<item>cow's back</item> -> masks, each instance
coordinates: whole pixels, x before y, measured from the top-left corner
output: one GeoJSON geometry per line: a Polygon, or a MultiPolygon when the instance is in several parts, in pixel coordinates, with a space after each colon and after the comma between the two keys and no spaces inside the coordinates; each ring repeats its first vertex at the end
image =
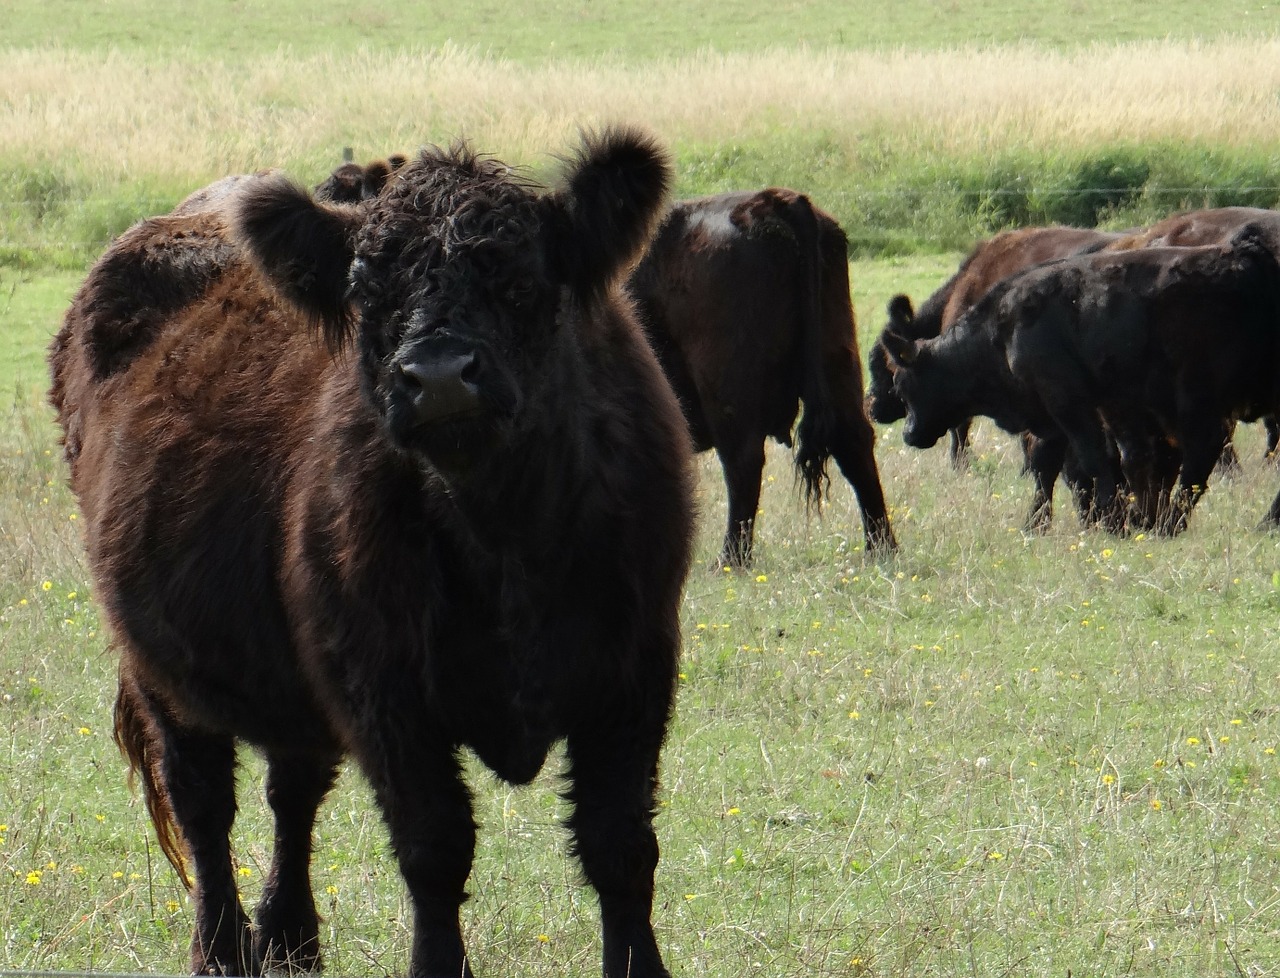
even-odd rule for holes
{"type": "Polygon", "coordinates": [[[736,426],[787,441],[797,412],[801,386],[802,304],[817,299],[802,276],[813,275],[812,240],[803,240],[792,217],[800,196],[788,190],[770,190],[683,201],[673,207],[629,282],[644,327],[682,403],[698,449],[712,447],[707,418],[733,418],[736,426]]]}
{"type": "Polygon", "coordinates": [[[1063,226],[1051,226],[1020,229],[1003,232],[980,244],[968,257],[950,286],[938,323],[939,332],[945,331],[997,283],[1014,273],[1044,262],[1103,247],[1117,239],[1117,235],[1101,231],[1063,226]]]}
{"type": "Polygon", "coordinates": [[[148,673],[163,686],[160,671],[184,677],[172,697],[262,743],[288,725],[302,739],[322,737],[307,697],[298,688],[276,573],[280,562],[283,495],[300,434],[311,425],[314,397],[334,363],[307,334],[305,324],[282,308],[230,242],[218,211],[199,210],[142,223],[121,237],[89,273],[51,347],[52,401],[58,412],[96,591],[114,631],[128,648],[164,649],[171,662],[152,662],[148,673]]]}

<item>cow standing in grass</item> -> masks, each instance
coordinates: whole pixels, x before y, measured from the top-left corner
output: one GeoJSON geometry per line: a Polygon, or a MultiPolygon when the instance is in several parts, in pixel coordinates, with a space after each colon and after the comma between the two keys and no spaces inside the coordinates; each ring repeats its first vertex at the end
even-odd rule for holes
{"type": "MultiPolygon", "coordinates": [[[[1005,231],[977,244],[964,260],[956,273],[927,299],[917,312],[908,296],[902,293],[889,300],[887,329],[898,336],[914,339],[930,339],[947,331],[995,285],[1008,276],[1042,262],[1101,249],[1121,239],[1119,234],[1062,226],[1050,226],[1005,231]]],[[[1052,520],[1054,487],[1060,474],[1064,475],[1084,513],[1091,505],[1089,491],[1083,484],[1073,459],[1068,455],[1066,440],[1059,436],[1040,438],[1025,432],[1022,440],[1025,468],[1034,481],[1034,497],[1024,527],[1030,532],[1046,531],[1052,520]]],[[[868,353],[869,382],[867,400],[868,413],[878,423],[889,424],[906,416],[906,407],[893,391],[894,362],[878,338],[868,353]]],[[[962,418],[950,431],[950,457],[953,468],[964,469],[968,463],[971,418],[962,418]]]]}
{"type": "MultiPolygon", "coordinates": [[[[1119,445],[1130,486],[1156,485],[1151,430],[1154,424],[1183,451],[1178,490],[1166,512],[1158,513],[1157,528],[1173,534],[1182,529],[1219,456],[1233,419],[1253,420],[1280,407],[1280,270],[1265,230],[1249,224],[1228,245],[1096,253],[1043,264],[1003,280],[940,338],[918,341],[886,329],[881,339],[895,366],[894,389],[908,409],[903,438],[914,447],[930,447],[961,418],[983,414],[1013,433],[1028,430],[1043,437],[1063,434],[1094,484],[1097,514],[1110,529],[1123,530],[1128,514],[1111,462],[1107,428],[1119,445]]],[[[1280,516],[1280,496],[1266,518],[1273,524],[1280,516]]],[[[1149,514],[1150,502],[1139,500],[1139,510],[1149,514]]]]}
{"type": "Polygon", "coordinates": [[[795,432],[795,461],[809,501],[820,505],[827,480],[826,464],[832,456],[853,487],[859,503],[868,551],[884,553],[896,548],[874,454],[875,434],[863,407],[862,371],[849,286],[846,237],[837,222],[799,193],[777,188],[681,201],[670,210],[628,283],[645,329],[684,410],[696,451],[717,450],[728,489],[728,521],[720,563],[739,567],[751,561],[767,437],[790,446],[799,406],[805,408],[795,432]]]}
{"type": "Polygon", "coordinates": [[[98,597],[121,654],[116,734],[141,778],[163,849],[179,869],[194,868],[192,970],[234,975],[319,966],[318,923],[308,875],[313,821],[343,755],[351,754],[373,787],[413,906],[412,976],[454,978],[472,974],[458,919],[477,835],[460,755],[465,746],[509,783],[531,781],[555,742],[565,742],[572,846],[599,898],[607,978],[665,978],[650,920],[658,849],[652,826],[659,757],[676,687],[680,596],[691,553],[691,450],[679,408],[617,282],[648,236],[670,180],[665,157],[646,136],[622,130],[587,139],[558,189],[542,193],[501,164],[461,148],[423,151],[361,205],[324,204],[278,175],[249,179],[224,201],[135,225],[93,267],[51,349],[52,387],[98,597]],[[273,861],[252,926],[238,899],[230,855],[236,743],[262,750],[276,829],[273,861]]]}

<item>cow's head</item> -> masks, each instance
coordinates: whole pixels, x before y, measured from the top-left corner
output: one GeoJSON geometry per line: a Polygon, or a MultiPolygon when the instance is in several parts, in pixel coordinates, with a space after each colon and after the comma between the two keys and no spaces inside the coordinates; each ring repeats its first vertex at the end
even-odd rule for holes
{"type": "Polygon", "coordinates": [[[910,446],[923,449],[932,447],[948,430],[969,415],[963,408],[963,377],[957,377],[935,350],[939,340],[919,340],[906,337],[891,329],[886,329],[879,338],[890,362],[893,373],[893,393],[903,405],[906,420],[902,432],[904,442],[910,446]]]}
{"type": "MultiPolygon", "coordinates": [[[[895,366],[884,345],[883,340],[877,340],[871,347],[868,357],[869,384],[865,401],[867,412],[872,419],[881,424],[889,424],[906,416],[906,407],[893,390],[895,366]]],[[[893,332],[899,336],[909,336],[914,322],[914,311],[910,298],[902,293],[890,300],[887,310],[889,319],[884,332],[893,332]]]]}
{"type": "Polygon", "coordinates": [[[376,160],[364,165],[353,163],[345,163],[338,167],[323,181],[314,188],[313,195],[316,200],[340,203],[356,203],[376,197],[386,184],[391,175],[402,167],[408,160],[404,155],[396,154],[384,160],[376,160]]]}
{"type": "Polygon", "coordinates": [[[296,185],[281,179],[266,181],[243,200],[237,223],[239,237],[279,293],[311,317],[335,352],[354,341],[361,360],[365,393],[381,416],[391,444],[444,474],[467,472],[481,457],[509,442],[528,421],[525,405],[554,396],[575,337],[646,240],[667,190],[670,173],[665,155],[646,134],[623,129],[585,138],[558,188],[544,193],[501,162],[474,154],[464,146],[426,150],[393,173],[377,196],[354,207],[318,202],[296,185]]]}

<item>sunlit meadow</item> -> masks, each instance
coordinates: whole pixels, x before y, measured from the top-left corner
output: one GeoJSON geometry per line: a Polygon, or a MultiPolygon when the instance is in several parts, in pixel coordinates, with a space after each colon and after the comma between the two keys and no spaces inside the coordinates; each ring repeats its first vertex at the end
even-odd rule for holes
{"type": "MultiPolygon", "coordinates": [[[[1239,433],[1245,473],[1214,485],[1184,537],[1119,539],[1080,529],[1064,498],[1051,533],[1030,539],[1017,531],[1030,497],[1012,440],[983,426],[971,472],[953,473],[943,453],[906,450],[895,427],[884,431],[878,452],[903,551],[885,562],[864,555],[852,492],[839,482],[822,517],[803,516],[786,453],[775,449],[767,468],[757,565],[743,574],[710,570],[725,508],[715,458],[699,462],[701,538],[684,610],[685,649],[678,709],[665,760],[657,921],[662,943],[677,976],[1014,974],[1268,975],[1280,968],[1280,885],[1276,871],[1280,540],[1254,528],[1280,481],[1253,429],[1239,433]]],[[[10,408],[0,458],[0,637],[0,729],[6,733],[0,808],[0,969],[182,972],[191,919],[187,896],[151,840],[143,806],[129,790],[109,732],[113,661],[80,556],[76,508],[65,488],[47,412],[23,399],[10,408]]],[[[473,767],[481,841],[465,922],[483,974],[591,974],[598,966],[595,903],[566,857],[553,761],[535,787],[512,791],[473,767]]],[[[359,776],[349,770],[321,815],[314,867],[330,973],[382,974],[404,969],[410,921],[384,832],[359,776]]],[[[235,845],[240,882],[251,905],[269,859],[269,829],[254,757],[246,756],[235,845]]],[[[888,292],[903,282],[937,279],[949,258],[919,264],[854,263],[862,322],[873,324],[888,292]]]]}
{"type": "MultiPolygon", "coordinates": [[[[766,473],[755,568],[730,574],[710,569],[724,520],[724,491],[714,457],[699,460],[700,541],[684,604],[684,656],[677,713],[665,756],[657,917],[660,940],[676,978],[976,975],[1280,976],[1280,778],[1280,537],[1255,529],[1280,483],[1253,429],[1239,432],[1244,473],[1215,483],[1180,539],[1116,538],[1080,528],[1063,493],[1051,532],[1032,538],[1018,532],[1031,494],[1012,440],[982,425],[970,472],[952,472],[942,451],[906,450],[896,426],[882,431],[878,455],[902,550],[888,561],[866,557],[851,491],[837,479],[823,516],[803,515],[786,451],[774,447],[766,473]]],[[[681,194],[782,182],[809,191],[850,229],[856,254],[908,253],[852,263],[852,277],[864,348],[897,290],[921,299],[955,269],[959,247],[991,228],[1057,214],[1054,193],[1096,191],[1099,177],[1140,178],[1137,193],[1100,196],[1089,218],[1116,225],[1230,192],[1271,204],[1280,185],[1280,43],[1264,37],[1065,48],[694,51],[659,60],[496,60],[464,47],[251,53],[223,61],[206,54],[49,45],[0,48],[0,412],[0,970],[182,973],[191,924],[189,899],[157,848],[110,736],[115,660],[98,618],[50,415],[41,402],[42,352],[83,269],[113,233],[223,173],[279,164],[305,181],[319,180],[348,145],[362,158],[460,135],[541,173],[581,126],[622,119],[648,125],[673,147],[681,194]]],[[[567,857],[554,760],[534,787],[512,791],[473,766],[480,844],[465,921],[478,973],[495,976],[598,973],[597,910],[567,857]]],[[[384,830],[357,772],[347,771],[320,816],[314,867],[330,975],[403,972],[411,923],[384,830]]],[[[235,844],[238,878],[251,907],[271,855],[257,759],[245,754],[235,844]]]]}

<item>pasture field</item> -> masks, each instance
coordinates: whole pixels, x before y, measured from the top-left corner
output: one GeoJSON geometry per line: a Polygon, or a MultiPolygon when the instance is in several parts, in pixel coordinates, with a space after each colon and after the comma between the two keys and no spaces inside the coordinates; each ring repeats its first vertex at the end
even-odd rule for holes
{"type": "MultiPolygon", "coordinates": [[[[770,452],[754,568],[744,574],[709,571],[722,530],[724,492],[714,457],[699,461],[701,533],[684,609],[685,655],[675,723],[665,755],[657,918],[660,941],[677,976],[1134,975],[1280,975],[1280,892],[1275,811],[1280,803],[1280,539],[1255,529],[1280,480],[1263,462],[1259,432],[1241,430],[1242,476],[1216,483],[1179,539],[1119,539],[1079,528],[1064,499],[1050,533],[1030,539],[1017,532],[1030,496],[1012,440],[982,425],[971,472],[951,472],[942,448],[920,453],[903,447],[897,425],[883,431],[878,454],[902,549],[893,560],[868,559],[851,491],[840,481],[822,518],[804,518],[785,451],[770,452]]],[[[75,517],[47,410],[9,373],[0,461],[0,780],[0,969],[183,972],[191,918],[186,896],[158,850],[109,736],[114,662],[93,607],[75,517]]],[[[565,856],[554,757],[534,787],[511,791],[476,767],[474,781],[481,842],[464,919],[480,975],[597,974],[595,903],[565,856]]],[[[329,974],[387,974],[404,970],[410,921],[379,817],[357,773],[349,770],[322,811],[314,862],[329,974]]],[[[957,255],[854,262],[852,274],[865,345],[879,326],[886,298],[901,287],[920,297],[945,277],[957,255]]],[[[251,905],[268,864],[270,831],[255,757],[245,755],[236,839],[239,877],[251,905]]],[[[26,345],[41,348],[62,306],[33,296],[26,345]]]]}
{"type": "Polygon", "coordinates": [[[857,256],[959,249],[997,228],[1030,223],[1124,226],[1151,222],[1179,208],[1233,204],[1275,206],[1280,198],[1280,39],[1255,37],[1192,41],[1165,40],[1062,50],[1035,46],[860,51],[785,49],[725,53],[702,51],[661,61],[555,60],[532,65],[482,56],[469,48],[278,53],[228,61],[165,49],[0,48],[5,95],[0,101],[0,268],[81,267],[140,215],[162,212],[191,190],[229,173],[278,165],[310,184],[324,178],[347,146],[362,160],[464,136],[502,158],[545,174],[550,155],[572,146],[577,128],[623,121],[647,125],[673,148],[680,196],[780,183],[805,189],[845,225],[857,256]]]}
{"type": "MultiPolygon", "coordinates": [[[[0,755],[0,970],[183,973],[192,919],[185,893],[159,851],[109,735],[115,663],[94,608],[74,510],[44,396],[44,348],[85,268],[115,233],[218,176],[274,164],[315,183],[350,145],[360,160],[462,135],[539,175],[579,127],[621,120],[648,125],[673,147],[680,195],[783,183],[809,192],[850,230],[854,290],[864,349],[882,324],[886,299],[904,289],[919,301],[946,277],[974,238],[1005,226],[1056,221],[1124,227],[1194,205],[1280,204],[1280,6],[1249,2],[1038,0],[773,5],[767,18],[749,0],[532,0],[517,17],[499,3],[317,3],[16,0],[5,5],[0,59],[0,755]]],[[[902,551],[889,560],[867,558],[852,492],[837,480],[823,517],[804,517],[785,451],[771,451],[757,535],[758,563],[747,573],[708,571],[723,532],[724,490],[714,457],[698,461],[702,528],[684,608],[685,654],[677,712],[664,761],[656,926],[675,978],[763,976],[1280,976],[1280,538],[1255,528],[1280,483],[1254,429],[1239,432],[1244,473],[1215,483],[1179,539],[1117,538],[1080,528],[1063,497],[1051,532],[1028,538],[1018,531],[1031,494],[1012,440],[982,425],[971,471],[953,473],[942,448],[918,453],[902,446],[897,425],[882,431],[878,456],[902,551]]],[[[554,758],[534,787],[512,791],[475,768],[480,844],[464,921],[479,975],[598,974],[597,910],[565,855],[554,758]]],[[[320,815],[314,868],[329,975],[402,973],[411,923],[383,828],[359,776],[348,770],[320,815]]],[[[239,877],[251,907],[269,862],[270,830],[255,757],[245,754],[236,842],[239,877]]]]}
{"type": "Polygon", "coordinates": [[[1267,36],[1280,31],[1280,8],[1253,0],[1171,0],[1158,4],[1134,0],[1019,0],[1015,5],[999,0],[903,0],[889,5],[870,0],[794,0],[765,8],[755,0],[527,0],[516,9],[497,0],[461,3],[444,0],[345,3],[333,0],[191,0],[178,6],[161,0],[10,0],[5,7],[5,45],[16,47],[60,46],[77,49],[185,52],[200,58],[239,59],[275,55],[281,48],[297,52],[349,52],[362,49],[432,48],[450,42],[507,59],[533,64],[551,58],[615,57],[631,61],[663,59],[709,49],[726,52],[802,46],[848,50],[1029,42],[1069,48],[1093,42],[1267,36]]]}

